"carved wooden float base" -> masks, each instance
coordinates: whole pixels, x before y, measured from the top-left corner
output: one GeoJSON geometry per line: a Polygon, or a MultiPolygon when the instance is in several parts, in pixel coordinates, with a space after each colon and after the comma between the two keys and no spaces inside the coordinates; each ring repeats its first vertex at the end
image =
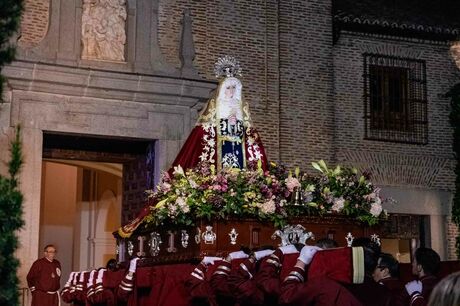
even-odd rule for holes
{"type": "Polygon", "coordinates": [[[334,215],[312,216],[289,219],[288,226],[280,231],[270,223],[262,222],[252,219],[217,220],[211,221],[203,220],[197,223],[199,225],[192,227],[159,227],[136,232],[129,238],[121,238],[116,234],[118,259],[122,262],[136,256],[143,258],[138,264],[143,265],[168,264],[200,260],[204,256],[225,256],[230,252],[239,250],[243,247],[251,249],[269,246],[277,247],[281,245],[293,243],[301,243],[314,244],[318,239],[329,238],[334,240],[341,246],[347,246],[346,236],[349,232],[355,237],[368,236],[377,232],[376,228],[371,228],[347,217],[334,215]]]}

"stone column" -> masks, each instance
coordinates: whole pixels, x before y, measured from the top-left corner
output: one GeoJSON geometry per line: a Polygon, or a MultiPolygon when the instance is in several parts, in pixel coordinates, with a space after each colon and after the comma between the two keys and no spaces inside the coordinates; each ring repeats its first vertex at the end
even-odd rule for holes
{"type": "Polygon", "coordinates": [[[445,225],[446,221],[446,215],[430,215],[430,221],[431,243],[431,248],[437,252],[440,256],[441,260],[447,260],[446,247],[447,249],[446,240],[446,229],[445,225]]]}
{"type": "Polygon", "coordinates": [[[155,156],[156,154],[155,163],[155,184],[157,184],[161,176],[161,171],[167,171],[171,165],[175,157],[179,151],[183,142],[174,140],[159,140],[155,142],[155,156]]]}
{"type": "Polygon", "coordinates": [[[25,278],[32,263],[42,254],[39,243],[40,223],[41,180],[42,176],[42,148],[43,136],[41,130],[31,127],[23,127],[22,131],[23,155],[24,164],[20,176],[20,188],[24,196],[23,209],[23,219],[25,223],[24,227],[19,233],[19,239],[21,243],[16,253],[21,255],[17,257],[22,261],[18,271],[18,276],[24,283],[21,284],[22,287],[26,287],[25,278]]]}

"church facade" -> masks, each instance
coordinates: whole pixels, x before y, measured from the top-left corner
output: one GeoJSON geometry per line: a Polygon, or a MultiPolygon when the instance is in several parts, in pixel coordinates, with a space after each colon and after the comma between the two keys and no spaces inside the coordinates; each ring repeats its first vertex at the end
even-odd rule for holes
{"type": "MultiPolygon", "coordinates": [[[[4,104],[0,105],[0,159],[8,160],[7,144],[14,126],[22,124],[25,163],[20,182],[25,196],[24,209],[25,228],[20,232],[21,248],[18,254],[22,264],[20,272],[22,281],[40,249],[42,227],[44,160],[62,161],[75,165],[74,160],[121,164],[115,171],[119,180],[111,188],[121,205],[121,221],[128,221],[141,207],[142,190],[157,181],[161,170],[167,169],[191,130],[205,102],[217,85],[213,72],[214,63],[219,56],[232,55],[239,60],[243,70],[244,99],[250,104],[253,121],[262,138],[269,160],[309,171],[311,161],[324,159],[327,163],[353,165],[364,171],[370,171],[376,185],[381,186],[383,196],[395,198],[397,204],[386,207],[395,216],[389,229],[391,238],[418,238],[417,243],[432,247],[446,260],[455,258],[455,240],[457,229],[450,220],[450,210],[454,188],[455,160],[452,149],[452,131],[448,121],[450,101],[443,96],[459,79],[460,73],[449,51],[459,34],[460,25],[425,15],[423,10],[413,12],[407,20],[397,14],[375,15],[380,8],[365,5],[367,1],[300,0],[296,1],[201,1],[123,0],[118,1],[42,0],[27,2],[19,39],[17,60],[1,72],[8,78],[4,104]],[[104,142],[113,143],[107,151],[104,142]]],[[[104,190],[94,193],[96,202],[103,198],[104,190]]],[[[390,13],[405,9],[391,6],[390,13]]],[[[92,235],[93,244],[103,238],[92,235]]]]}

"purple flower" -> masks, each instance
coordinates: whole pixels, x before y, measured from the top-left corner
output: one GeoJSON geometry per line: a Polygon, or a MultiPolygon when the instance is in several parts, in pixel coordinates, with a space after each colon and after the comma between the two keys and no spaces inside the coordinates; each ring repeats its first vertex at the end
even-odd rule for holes
{"type": "Polygon", "coordinates": [[[291,192],[287,189],[285,189],[284,192],[284,197],[286,198],[290,196],[291,192]]]}
{"type": "Polygon", "coordinates": [[[208,198],[208,202],[212,204],[213,204],[213,206],[220,208],[224,202],[224,198],[220,195],[212,195],[212,196],[208,198]]]}
{"type": "Polygon", "coordinates": [[[161,181],[166,182],[170,182],[171,180],[171,178],[168,172],[167,173],[166,171],[162,173],[161,176],[161,181]]]}

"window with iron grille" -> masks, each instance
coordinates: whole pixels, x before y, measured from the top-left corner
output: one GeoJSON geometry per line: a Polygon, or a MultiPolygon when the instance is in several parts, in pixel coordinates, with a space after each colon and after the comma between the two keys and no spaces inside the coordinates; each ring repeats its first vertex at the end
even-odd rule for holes
{"type": "Polygon", "coordinates": [[[425,61],[396,57],[364,53],[364,99],[365,121],[365,139],[419,144],[426,144],[428,140],[426,77],[425,61]]]}

